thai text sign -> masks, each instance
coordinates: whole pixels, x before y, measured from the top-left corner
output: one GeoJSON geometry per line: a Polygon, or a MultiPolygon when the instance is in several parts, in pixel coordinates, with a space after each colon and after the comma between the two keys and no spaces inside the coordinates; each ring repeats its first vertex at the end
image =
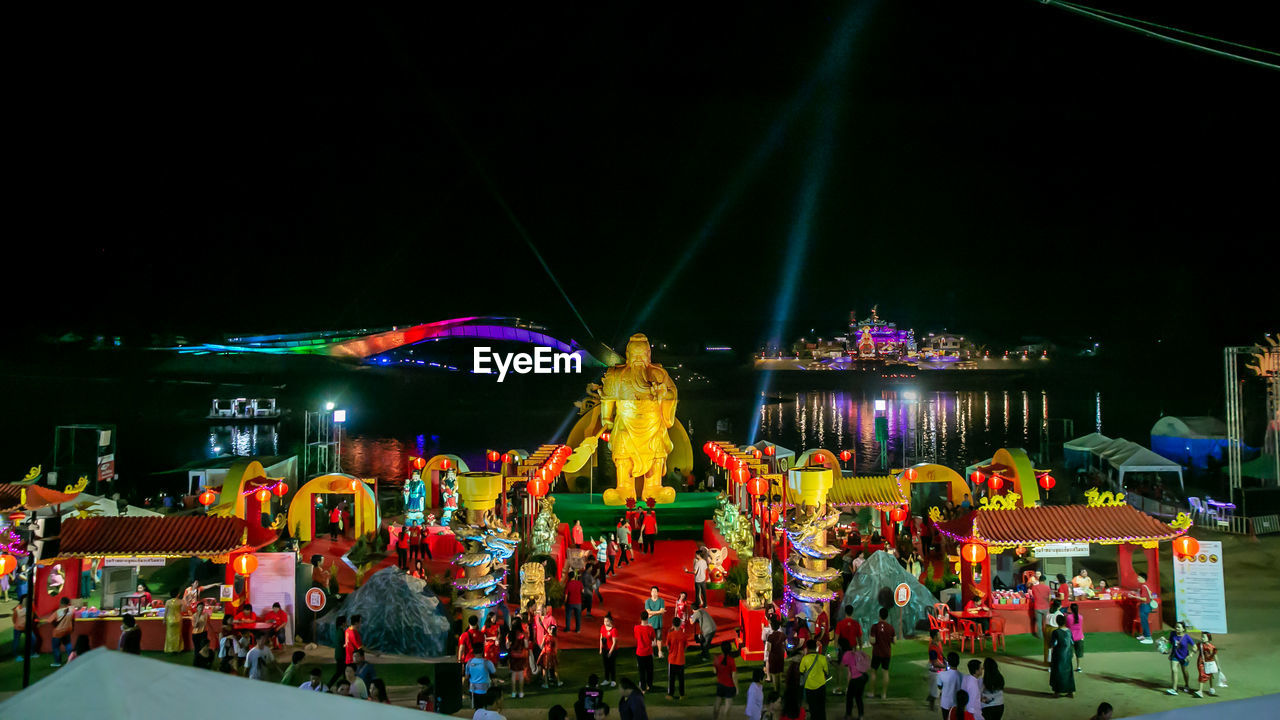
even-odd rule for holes
{"type": "Polygon", "coordinates": [[[1174,556],[1175,599],[1177,618],[1186,620],[1189,629],[1219,633],[1228,633],[1225,608],[1222,544],[1218,541],[1200,541],[1197,553],[1189,556],[1174,556]]]}
{"type": "Polygon", "coordinates": [[[1066,543],[1056,543],[1034,546],[1036,558],[1055,557],[1088,557],[1090,554],[1090,548],[1088,543],[1079,543],[1070,542],[1066,543]]]}

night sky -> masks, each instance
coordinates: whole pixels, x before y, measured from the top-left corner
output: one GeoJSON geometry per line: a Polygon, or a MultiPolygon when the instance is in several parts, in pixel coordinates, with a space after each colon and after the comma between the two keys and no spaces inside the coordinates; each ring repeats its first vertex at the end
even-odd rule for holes
{"type": "MultiPolygon", "coordinates": [[[[10,200],[19,214],[12,258],[5,287],[12,329],[25,333],[276,332],[421,322],[469,314],[517,315],[548,323],[562,338],[587,335],[520,235],[522,225],[598,339],[615,344],[637,329],[662,338],[754,345],[765,338],[780,286],[798,282],[787,336],[835,327],[879,302],[882,315],[918,330],[955,329],[993,337],[1192,336],[1211,344],[1252,342],[1275,325],[1279,74],[1180,48],[1024,0],[970,3],[878,1],[851,34],[840,32],[852,5],[832,2],[773,7],[656,5],[564,10],[542,4],[514,12],[484,3],[467,17],[424,3],[411,14],[305,8],[139,10],[122,6],[15,21],[10,31],[22,38],[9,92],[10,200]],[[794,228],[802,195],[820,156],[826,167],[806,232],[794,228]],[[795,277],[781,277],[798,236],[809,240],[795,277]],[[666,278],[671,288],[642,327],[633,324],[666,278]],[[837,41],[849,50],[837,72],[825,61],[837,41]],[[668,277],[686,251],[692,254],[680,274],[668,277]]],[[[1099,7],[1280,50],[1252,3],[1115,3],[1099,7]]]]}

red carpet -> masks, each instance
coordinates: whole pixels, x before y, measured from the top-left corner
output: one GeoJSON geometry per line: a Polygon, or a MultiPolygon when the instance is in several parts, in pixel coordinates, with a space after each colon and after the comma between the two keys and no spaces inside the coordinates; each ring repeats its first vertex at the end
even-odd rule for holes
{"type": "MultiPolygon", "coordinates": [[[[562,649],[597,648],[600,625],[605,612],[611,613],[619,633],[619,646],[626,648],[634,647],[633,627],[639,621],[644,602],[649,596],[650,588],[656,585],[667,606],[664,628],[670,629],[676,599],[680,591],[686,591],[693,598],[693,576],[684,572],[685,567],[691,569],[693,554],[700,543],[692,540],[661,540],[656,543],[655,553],[651,555],[636,553],[636,560],[630,565],[623,565],[600,587],[605,603],[594,602],[591,618],[583,618],[581,633],[567,632],[563,608],[555,610],[562,649]]],[[[717,625],[716,641],[734,639],[739,622],[738,607],[724,608],[722,591],[708,590],[708,598],[712,615],[717,625]]]]}

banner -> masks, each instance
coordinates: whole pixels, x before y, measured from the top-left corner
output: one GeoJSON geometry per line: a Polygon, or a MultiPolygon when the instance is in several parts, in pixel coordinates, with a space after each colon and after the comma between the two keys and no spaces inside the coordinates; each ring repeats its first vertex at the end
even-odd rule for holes
{"type": "Polygon", "coordinates": [[[1199,541],[1199,551],[1193,556],[1174,556],[1174,566],[1176,619],[1185,621],[1189,630],[1209,631],[1216,634],[1228,632],[1225,607],[1222,544],[1218,541],[1203,541],[1199,541]]]}
{"type": "Polygon", "coordinates": [[[1055,557],[1088,557],[1090,554],[1090,547],[1089,543],[1056,543],[1033,546],[1036,558],[1055,557]]]}
{"type": "Polygon", "coordinates": [[[260,616],[271,609],[272,604],[278,602],[289,618],[285,628],[285,645],[292,645],[295,626],[295,598],[296,586],[295,577],[297,561],[295,554],[290,552],[280,553],[255,553],[259,565],[250,578],[250,600],[255,612],[260,616]]]}

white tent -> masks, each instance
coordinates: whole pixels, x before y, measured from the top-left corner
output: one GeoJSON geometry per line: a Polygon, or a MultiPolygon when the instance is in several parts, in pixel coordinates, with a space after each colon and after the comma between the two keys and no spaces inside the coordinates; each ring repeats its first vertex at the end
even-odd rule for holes
{"type": "Polygon", "coordinates": [[[1090,450],[1111,441],[1111,438],[1100,433],[1095,432],[1063,443],[1064,449],[1081,450],[1090,450]]]}
{"type": "Polygon", "coordinates": [[[450,716],[314,692],[270,682],[256,681],[180,664],[99,648],[85,654],[50,676],[0,704],[0,718],[33,718],[46,716],[53,707],[60,716],[80,718],[158,718],[178,715],[187,720],[211,720],[268,715],[274,720],[315,720],[322,718],[426,718],[444,720],[450,716]]]}
{"type": "Polygon", "coordinates": [[[1189,707],[1168,710],[1137,716],[1125,716],[1132,720],[1217,720],[1224,717],[1257,718],[1274,717],[1280,716],[1280,693],[1241,699],[1215,702],[1208,700],[1189,707]]]}
{"type": "Polygon", "coordinates": [[[1124,477],[1126,473],[1139,472],[1176,472],[1179,477],[1180,485],[1185,489],[1182,473],[1183,467],[1167,459],[1146,448],[1138,446],[1131,452],[1119,454],[1115,457],[1107,459],[1109,463],[1118,471],[1120,487],[1124,488],[1124,477]]]}

